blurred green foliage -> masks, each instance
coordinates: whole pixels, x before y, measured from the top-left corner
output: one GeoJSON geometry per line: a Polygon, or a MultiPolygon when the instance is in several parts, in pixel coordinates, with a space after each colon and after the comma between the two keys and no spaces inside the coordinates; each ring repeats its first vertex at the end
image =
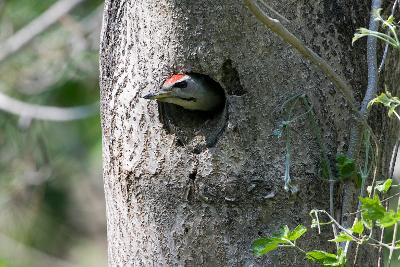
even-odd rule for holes
{"type": "MultiPolygon", "coordinates": [[[[19,117],[0,110],[0,267],[35,266],[66,266],[73,263],[77,266],[106,266],[106,245],[105,218],[101,171],[101,135],[99,114],[82,120],[66,122],[51,122],[19,117]]],[[[102,1],[96,0],[86,0],[10,58],[0,63],[0,92],[25,102],[51,106],[68,107],[91,104],[99,101],[98,74],[98,43],[101,23],[102,1]]],[[[0,45],[17,31],[42,14],[57,1],[51,0],[30,0],[0,1],[0,45]]]]}

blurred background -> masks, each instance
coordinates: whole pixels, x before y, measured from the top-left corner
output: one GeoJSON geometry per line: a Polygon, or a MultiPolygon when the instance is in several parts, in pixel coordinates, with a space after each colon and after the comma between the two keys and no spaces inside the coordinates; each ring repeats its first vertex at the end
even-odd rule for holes
{"type": "Polygon", "coordinates": [[[106,266],[107,260],[105,213],[101,168],[101,133],[98,109],[99,94],[98,75],[98,51],[103,5],[101,0],[0,0],[0,267],[41,266],[106,266]]]}

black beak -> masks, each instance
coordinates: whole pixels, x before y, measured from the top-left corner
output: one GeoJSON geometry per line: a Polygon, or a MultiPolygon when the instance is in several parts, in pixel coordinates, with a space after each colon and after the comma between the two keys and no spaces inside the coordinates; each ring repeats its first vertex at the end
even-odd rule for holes
{"type": "Polygon", "coordinates": [[[170,97],[173,93],[172,91],[172,87],[167,87],[169,88],[163,88],[159,91],[154,93],[150,93],[142,97],[145,99],[153,100],[157,100],[170,97]]]}

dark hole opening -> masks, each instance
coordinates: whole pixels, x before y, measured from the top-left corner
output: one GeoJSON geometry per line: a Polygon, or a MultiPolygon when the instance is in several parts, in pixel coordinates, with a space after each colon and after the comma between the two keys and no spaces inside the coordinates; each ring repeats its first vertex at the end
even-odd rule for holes
{"type": "Polygon", "coordinates": [[[193,180],[193,182],[196,178],[197,172],[197,170],[194,170],[193,172],[189,174],[189,179],[193,180]]]}
{"type": "Polygon", "coordinates": [[[223,98],[221,104],[211,111],[201,111],[185,109],[177,105],[166,103],[159,103],[160,118],[166,130],[170,133],[176,135],[176,146],[184,146],[191,145],[193,153],[198,154],[206,148],[214,146],[224,129],[227,121],[227,115],[226,104],[227,104],[225,91],[220,84],[208,76],[199,74],[191,74],[201,76],[211,87],[214,90],[223,98]]]}

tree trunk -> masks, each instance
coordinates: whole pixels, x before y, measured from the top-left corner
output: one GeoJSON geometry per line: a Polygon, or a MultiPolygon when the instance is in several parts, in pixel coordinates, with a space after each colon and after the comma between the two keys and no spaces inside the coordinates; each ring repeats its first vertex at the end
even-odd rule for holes
{"type": "MultiPolygon", "coordinates": [[[[296,94],[307,94],[313,106],[332,163],[337,154],[346,152],[352,120],[346,101],[323,74],[306,61],[295,51],[257,21],[239,0],[156,0],[138,1],[106,0],[101,46],[101,99],[103,138],[104,177],[108,224],[109,266],[307,266],[304,255],[293,249],[281,249],[262,258],[255,258],[250,251],[251,242],[256,238],[276,232],[283,224],[292,228],[299,224],[310,225],[310,209],[329,209],[329,185],[321,179],[321,162],[319,146],[313,134],[312,124],[302,118],[292,124],[290,173],[293,187],[288,192],[284,188],[285,159],[287,136],[277,137],[273,133],[285,119],[281,105],[296,94]],[[168,105],[159,105],[141,98],[145,94],[155,90],[174,72],[194,72],[208,75],[221,84],[228,96],[224,110],[211,116],[187,111],[168,105]]],[[[357,27],[367,25],[369,3],[362,1],[301,0],[295,1],[281,0],[270,4],[289,21],[284,24],[351,82],[356,100],[361,100],[366,83],[365,45],[361,42],[351,48],[351,38],[357,27]]],[[[323,249],[334,252],[334,245],[326,240],[332,238],[331,228],[326,227],[320,236],[312,229],[298,243],[304,250],[323,249]]],[[[372,259],[378,254],[371,248],[362,266],[373,266],[372,259]]],[[[294,116],[305,112],[300,108],[295,108],[294,116]]]]}

